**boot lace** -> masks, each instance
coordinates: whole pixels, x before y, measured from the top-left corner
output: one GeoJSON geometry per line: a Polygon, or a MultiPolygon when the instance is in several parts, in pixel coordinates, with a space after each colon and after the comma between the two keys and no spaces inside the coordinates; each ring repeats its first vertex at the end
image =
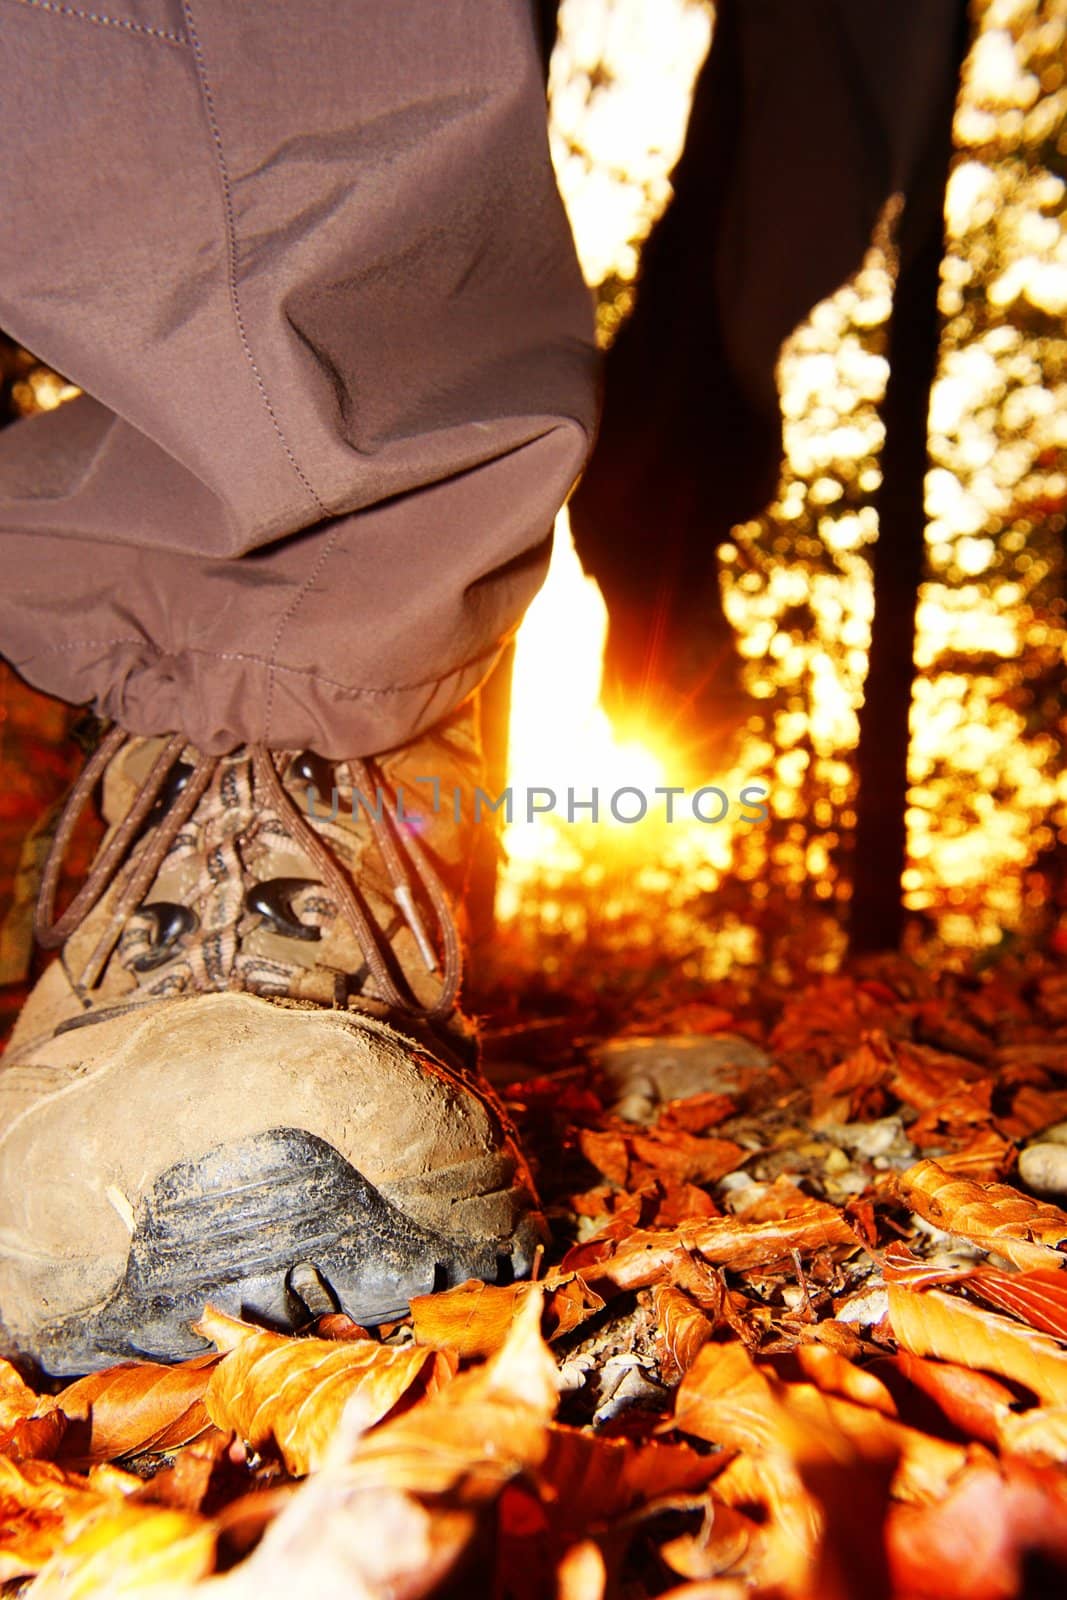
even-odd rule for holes
{"type": "MultiPolygon", "coordinates": [[[[107,767],[129,736],[117,725],[105,735],[73,787],[58,824],[43,870],[34,923],[37,940],[46,949],[57,948],[75,934],[121,873],[116,894],[98,938],[75,981],[84,990],[91,991],[99,981],[127,922],[143,901],[175,841],[214,779],[223,758],[198,754],[184,786],[156,822],[150,817],[171,773],[188,748],[184,735],[173,735],[162,748],[129,811],[110,834],[69,906],[56,918],[55,903],[64,860],[80,816],[107,767]],[[141,849],[134,850],[146,828],[150,829],[141,849]]],[[[366,913],[351,876],[306,818],[282,782],[273,752],[259,746],[248,749],[255,779],[269,805],[335,897],[340,913],[348,920],[380,999],[389,1009],[422,1020],[446,1017],[457,1003],[462,977],[461,941],[447,891],[419,840],[396,824],[397,807],[367,809],[367,820],[387,875],[398,910],[412,934],[428,972],[441,971],[441,990],[432,1006],[424,1006],[397,984],[391,969],[387,936],[366,913]],[[440,960],[416,901],[416,885],[421,888],[434,913],[441,947],[440,960]]],[[[370,760],[347,761],[359,791],[390,794],[379,768],[370,760]]]]}

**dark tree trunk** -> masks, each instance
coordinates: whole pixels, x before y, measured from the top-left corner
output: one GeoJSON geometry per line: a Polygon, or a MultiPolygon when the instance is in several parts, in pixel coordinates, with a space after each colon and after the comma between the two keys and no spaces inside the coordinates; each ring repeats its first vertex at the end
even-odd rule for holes
{"type": "Polygon", "coordinates": [[[881,413],[885,427],[881,486],[876,501],[880,530],[871,560],[875,605],[857,759],[859,791],[850,918],[850,946],[855,953],[895,948],[901,941],[905,920],[901,883],[906,861],[907,770],[910,711],[915,677],[914,658],[917,599],[925,568],[925,479],[928,468],[928,418],[931,386],[936,373],[940,330],[937,302],[944,243],[943,196],[951,159],[956,84],[968,37],[965,8],[961,7],[958,34],[957,75],[932,126],[927,160],[922,164],[926,193],[906,205],[900,232],[901,266],[895,291],[888,352],[890,373],[881,413]]]}
{"type": "Polygon", "coordinates": [[[556,40],[558,24],[558,15],[560,0],[534,0],[534,9],[541,45],[546,82],[553,48],[556,40]]]}

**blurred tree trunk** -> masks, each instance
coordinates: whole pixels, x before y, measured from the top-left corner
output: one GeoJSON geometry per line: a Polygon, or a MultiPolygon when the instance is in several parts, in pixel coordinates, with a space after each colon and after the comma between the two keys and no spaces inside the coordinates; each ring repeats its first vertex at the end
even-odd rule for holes
{"type": "Polygon", "coordinates": [[[857,953],[898,947],[905,928],[902,879],[906,863],[909,726],[915,676],[914,656],[918,594],[925,568],[925,480],[928,467],[928,424],[931,387],[936,374],[940,335],[937,303],[944,244],[944,192],[952,157],[952,126],[959,75],[968,40],[966,9],[961,4],[956,35],[956,71],[932,120],[922,193],[908,197],[899,231],[901,264],[895,290],[888,351],[890,373],[881,413],[885,428],[881,485],[876,498],[880,532],[871,558],[875,605],[857,758],[859,794],[850,915],[850,948],[857,953]]]}
{"type": "Polygon", "coordinates": [[[546,82],[552,53],[557,34],[558,24],[558,14],[561,0],[534,0],[535,15],[541,44],[546,82]]]}

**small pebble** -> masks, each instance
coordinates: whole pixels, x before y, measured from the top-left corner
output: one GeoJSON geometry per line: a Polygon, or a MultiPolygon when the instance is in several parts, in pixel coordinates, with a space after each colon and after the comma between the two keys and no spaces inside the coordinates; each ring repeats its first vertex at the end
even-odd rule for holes
{"type": "Polygon", "coordinates": [[[1044,1140],[1038,1143],[1030,1145],[1021,1152],[1019,1158],[1019,1172],[1024,1184],[1041,1195],[1060,1196],[1067,1194],[1067,1143],[1044,1140]]]}

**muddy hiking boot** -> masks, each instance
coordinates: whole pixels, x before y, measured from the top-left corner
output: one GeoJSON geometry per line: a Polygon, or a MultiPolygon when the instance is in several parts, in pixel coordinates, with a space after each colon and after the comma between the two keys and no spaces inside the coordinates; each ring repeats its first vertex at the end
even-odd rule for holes
{"type": "Polygon", "coordinates": [[[461,948],[452,906],[465,872],[479,762],[472,713],[463,711],[435,731],[377,760],[331,763],[313,755],[244,747],[227,757],[202,757],[180,738],[146,740],[110,730],[74,789],[44,873],[37,936],[62,950],[29,997],[0,1065],[0,1348],[31,1357],[52,1374],[83,1372],[127,1357],[182,1358],[204,1348],[188,1326],[207,1302],[282,1329],[308,1321],[297,1288],[312,1283],[317,1311],[333,1304],[366,1326],[397,1317],[413,1297],[474,1277],[504,1282],[528,1272],[544,1227],[512,1128],[475,1068],[472,1033],[457,1009],[461,948]],[[86,881],[67,911],[52,920],[61,860],[79,813],[100,781],[108,832],[86,881]]]}

